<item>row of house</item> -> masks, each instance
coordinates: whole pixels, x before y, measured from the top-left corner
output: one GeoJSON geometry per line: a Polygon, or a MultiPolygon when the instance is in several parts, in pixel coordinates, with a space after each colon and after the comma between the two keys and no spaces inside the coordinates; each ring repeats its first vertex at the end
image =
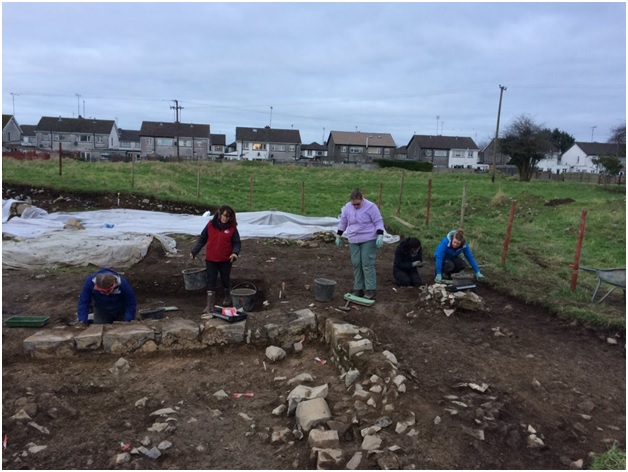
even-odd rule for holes
{"type": "MultiPolygon", "coordinates": [[[[99,160],[122,155],[130,158],[189,159],[269,160],[276,162],[292,162],[303,159],[332,163],[347,163],[368,164],[377,159],[400,159],[432,162],[435,168],[452,168],[479,169],[492,164],[507,165],[511,157],[498,153],[493,157],[493,140],[481,151],[471,137],[419,135],[413,135],[407,145],[398,147],[389,133],[330,131],[325,143],[302,144],[299,130],[289,129],[236,127],[235,142],[226,145],[226,134],[211,134],[209,124],[143,121],[140,130],[119,129],[115,121],[84,118],[42,117],[37,125],[19,125],[13,115],[3,115],[3,148],[28,148],[40,150],[72,152],[86,160],[99,160]]],[[[599,155],[619,155],[625,167],[625,145],[620,147],[614,144],[577,142],[565,153],[548,153],[547,158],[539,163],[539,169],[554,172],[599,172],[593,161],[599,155]]]]}

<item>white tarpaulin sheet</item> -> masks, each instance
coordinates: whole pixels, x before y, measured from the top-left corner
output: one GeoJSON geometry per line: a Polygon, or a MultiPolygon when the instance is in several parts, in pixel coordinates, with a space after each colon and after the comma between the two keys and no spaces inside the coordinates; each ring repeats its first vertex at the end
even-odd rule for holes
{"type": "MultiPolygon", "coordinates": [[[[109,267],[128,267],[139,261],[146,253],[153,238],[158,238],[167,252],[176,252],[176,242],[165,235],[172,234],[199,235],[207,223],[210,215],[196,216],[139,210],[119,209],[49,214],[40,208],[30,207],[21,216],[8,219],[10,206],[16,200],[3,200],[2,233],[13,238],[2,242],[2,267],[30,269],[63,265],[85,265],[90,264],[109,267]],[[79,220],[85,229],[64,229],[66,222],[73,219],[79,220]]],[[[237,213],[238,230],[242,239],[256,238],[307,239],[319,232],[335,232],[338,224],[338,217],[308,217],[277,211],[259,211],[237,213]]],[[[400,237],[385,234],[384,241],[390,243],[398,241],[400,237]]]]}

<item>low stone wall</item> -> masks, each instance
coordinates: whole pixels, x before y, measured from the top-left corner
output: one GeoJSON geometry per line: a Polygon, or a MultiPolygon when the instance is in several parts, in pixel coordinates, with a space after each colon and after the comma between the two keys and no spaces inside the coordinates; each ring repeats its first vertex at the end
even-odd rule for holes
{"type": "MultiPolygon", "coordinates": [[[[302,346],[295,339],[305,336],[320,338],[330,346],[331,360],[339,369],[339,378],[346,388],[346,400],[331,406],[327,404],[328,384],[312,387],[302,384],[312,379],[303,378],[287,397],[285,405],[281,405],[269,413],[294,415],[295,429],[280,428],[273,432],[270,443],[277,444],[287,441],[289,437],[301,439],[307,436],[311,459],[318,469],[357,469],[365,465],[365,458],[377,453],[377,464],[382,468],[400,468],[400,447],[393,445],[383,449],[383,440],[378,432],[394,423],[388,416],[393,412],[400,418],[394,429],[394,434],[412,434],[414,422],[414,412],[396,412],[394,402],[406,389],[404,376],[397,374],[398,364],[394,354],[387,351],[375,352],[373,347],[374,333],[369,329],[353,325],[335,318],[314,314],[309,308],[286,314],[281,323],[269,323],[256,336],[266,338],[266,356],[274,362],[280,362],[286,355],[285,348],[298,352],[302,346]],[[364,425],[360,431],[363,439],[358,448],[356,441],[340,442],[346,431],[357,424],[364,425]]],[[[174,318],[162,320],[150,320],[108,325],[92,325],[81,331],[68,327],[39,330],[24,340],[23,345],[26,352],[35,358],[70,357],[79,353],[104,352],[115,354],[128,354],[177,349],[202,349],[210,346],[251,342],[252,334],[245,321],[231,323],[215,318],[200,323],[190,320],[174,318]]]]}

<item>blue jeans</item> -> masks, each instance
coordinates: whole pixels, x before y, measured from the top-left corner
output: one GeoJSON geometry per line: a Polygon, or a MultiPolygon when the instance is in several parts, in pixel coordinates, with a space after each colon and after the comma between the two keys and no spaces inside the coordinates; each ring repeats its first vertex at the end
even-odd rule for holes
{"type": "Polygon", "coordinates": [[[376,275],[375,266],[376,244],[376,239],[360,243],[349,243],[351,262],[353,266],[354,274],[354,290],[376,290],[376,275]]]}

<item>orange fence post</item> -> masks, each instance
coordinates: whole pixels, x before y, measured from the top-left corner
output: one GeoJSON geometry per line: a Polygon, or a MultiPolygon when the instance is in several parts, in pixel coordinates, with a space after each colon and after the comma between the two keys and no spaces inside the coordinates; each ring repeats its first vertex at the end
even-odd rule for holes
{"type": "Polygon", "coordinates": [[[587,211],[586,209],[582,211],[579,228],[578,234],[578,238],[575,256],[574,262],[572,266],[571,290],[574,291],[576,290],[577,276],[578,278],[579,263],[581,252],[582,245],[584,237],[586,223],[587,211]]]}
{"type": "Polygon", "coordinates": [[[502,267],[505,266],[510,240],[513,222],[515,213],[516,201],[513,201],[511,207],[506,237],[504,242],[502,258],[501,263],[502,267]]]}

